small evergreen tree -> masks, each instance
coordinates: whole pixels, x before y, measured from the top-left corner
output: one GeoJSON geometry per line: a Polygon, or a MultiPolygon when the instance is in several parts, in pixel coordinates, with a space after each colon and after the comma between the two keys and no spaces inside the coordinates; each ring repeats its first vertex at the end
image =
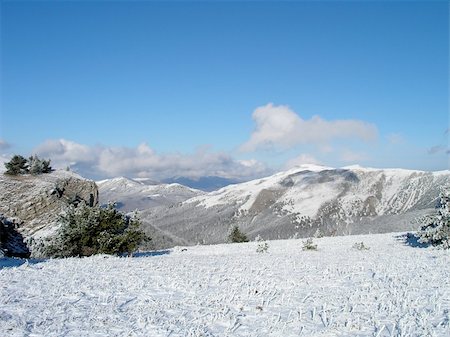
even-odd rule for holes
{"type": "Polygon", "coordinates": [[[249,241],[247,237],[244,233],[240,231],[239,227],[236,225],[235,225],[231,227],[228,237],[228,241],[232,243],[236,243],[247,242],[249,241]]]}
{"type": "Polygon", "coordinates": [[[371,248],[367,246],[363,243],[365,242],[360,241],[362,242],[355,242],[353,246],[351,247],[353,248],[361,251],[368,250],[371,248]]]}
{"type": "Polygon", "coordinates": [[[421,226],[419,232],[418,231],[419,242],[426,243],[446,249],[450,249],[450,188],[441,193],[439,202],[437,214],[426,217],[422,220],[426,223],[421,226]]]}
{"type": "Polygon", "coordinates": [[[303,241],[303,245],[302,250],[317,250],[317,244],[314,244],[313,239],[308,237],[306,241],[303,241]]]}
{"type": "Polygon", "coordinates": [[[258,253],[264,253],[268,252],[269,246],[267,242],[259,242],[256,251],[258,253]]]}
{"type": "Polygon", "coordinates": [[[7,169],[5,173],[10,175],[14,175],[25,174],[30,173],[34,175],[45,173],[49,173],[53,170],[50,165],[50,160],[42,160],[36,155],[32,156],[27,160],[22,156],[18,155],[14,155],[9,162],[4,164],[7,169]]]}
{"type": "Polygon", "coordinates": [[[13,175],[24,174],[28,173],[28,167],[27,160],[23,157],[19,155],[14,155],[10,161],[6,163],[4,163],[6,170],[5,174],[13,175]]]}
{"type": "Polygon", "coordinates": [[[42,160],[36,155],[30,157],[28,161],[29,163],[29,171],[30,173],[35,175],[45,173],[49,173],[53,170],[52,169],[50,165],[50,159],[48,160],[42,160]]]}
{"type": "Polygon", "coordinates": [[[42,173],[49,173],[53,170],[51,166],[50,165],[51,161],[49,158],[48,160],[44,160],[42,161],[43,165],[43,169],[42,173]]]}
{"type": "Polygon", "coordinates": [[[256,250],[257,253],[263,253],[268,252],[269,246],[268,242],[264,241],[263,240],[259,234],[255,239],[255,240],[258,244],[256,250]]]}
{"type": "Polygon", "coordinates": [[[89,256],[96,254],[121,254],[126,253],[130,254],[135,251],[140,243],[150,239],[139,229],[140,223],[136,217],[130,217],[116,210],[113,204],[109,204],[105,209],[97,206],[91,207],[81,204],[77,207],[71,207],[66,214],[61,217],[61,226],[56,235],[47,246],[44,251],[45,256],[54,257],[89,256]]]}

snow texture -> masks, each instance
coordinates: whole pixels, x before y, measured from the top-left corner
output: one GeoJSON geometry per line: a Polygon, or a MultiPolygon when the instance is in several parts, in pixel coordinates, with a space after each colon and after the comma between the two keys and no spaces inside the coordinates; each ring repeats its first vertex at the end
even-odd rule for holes
{"type": "Polygon", "coordinates": [[[158,252],[141,253],[134,257],[119,257],[99,256],[45,261],[10,259],[0,259],[0,330],[4,336],[199,336],[443,336],[450,336],[450,268],[448,251],[431,248],[414,247],[405,243],[405,234],[386,234],[322,238],[313,240],[318,246],[318,251],[302,251],[302,240],[269,241],[268,253],[256,253],[257,242],[211,246],[180,247],[158,252]],[[352,247],[357,242],[363,242],[370,250],[359,250],[352,247]]]}

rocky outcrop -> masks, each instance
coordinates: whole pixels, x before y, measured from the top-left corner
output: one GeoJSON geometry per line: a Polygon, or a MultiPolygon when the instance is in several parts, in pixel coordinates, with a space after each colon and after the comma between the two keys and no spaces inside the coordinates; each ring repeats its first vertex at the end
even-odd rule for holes
{"type": "MultiPolygon", "coordinates": [[[[12,176],[0,174],[0,212],[7,221],[3,221],[3,228],[7,227],[10,234],[13,229],[19,235],[23,237],[26,242],[30,242],[32,238],[44,237],[51,233],[57,224],[60,214],[71,204],[77,205],[82,202],[87,204],[93,206],[98,204],[98,190],[95,182],[83,178],[71,172],[63,171],[56,171],[49,174],[45,174],[34,176],[30,175],[12,176]]],[[[18,237],[11,234],[9,240],[13,237],[18,237]]]]}
{"type": "Polygon", "coordinates": [[[17,257],[28,258],[30,255],[30,249],[24,241],[23,236],[16,230],[17,224],[13,221],[9,219],[0,214],[0,258],[4,256],[9,257],[17,257]]]}

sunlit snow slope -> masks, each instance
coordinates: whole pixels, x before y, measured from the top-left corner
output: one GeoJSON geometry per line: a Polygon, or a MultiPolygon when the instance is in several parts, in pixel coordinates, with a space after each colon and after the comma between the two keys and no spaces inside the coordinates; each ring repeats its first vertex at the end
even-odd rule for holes
{"type": "Polygon", "coordinates": [[[104,204],[110,202],[115,202],[119,210],[127,212],[161,206],[169,206],[186,200],[195,196],[203,194],[203,192],[183,186],[179,184],[160,184],[137,179],[131,179],[123,177],[116,178],[99,181],[97,183],[99,190],[100,203],[104,204]]]}
{"type": "Polygon", "coordinates": [[[440,188],[450,184],[450,171],[428,172],[397,169],[373,169],[356,166],[337,169],[313,165],[306,165],[265,178],[229,186],[213,192],[195,197],[173,207],[165,209],[154,209],[143,212],[143,219],[154,224],[160,229],[190,242],[212,243],[223,242],[230,225],[237,224],[251,237],[258,235],[271,239],[292,237],[294,235],[307,236],[312,235],[319,227],[326,235],[386,232],[405,230],[418,227],[413,219],[430,211],[435,207],[440,188]]]}
{"type": "Polygon", "coordinates": [[[403,237],[398,234],[372,235],[322,238],[316,240],[318,251],[302,251],[302,240],[270,241],[268,253],[256,253],[257,242],[212,246],[181,247],[133,258],[106,258],[102,256],[24,263],[19,260],[0,259],[0,331],[3,336],[83,336],[173,336],[261,336],[287,337],[308,336],[450,336],[450,275],[449,252],[406,245],[403,237]],[[371,249],[362,251],[352,248],[353,244],[361,241],[371,249]]]}

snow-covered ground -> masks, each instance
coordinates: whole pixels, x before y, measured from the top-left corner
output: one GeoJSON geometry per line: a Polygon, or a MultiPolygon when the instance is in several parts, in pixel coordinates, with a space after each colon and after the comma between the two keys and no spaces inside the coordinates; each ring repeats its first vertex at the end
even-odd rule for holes
{"type": "Polygon", "coordinates": [[[268,253],[256,253],[256,243],[187,247],[123,258],[101,256],[23,263],[19,260],[0,259],[0,333],[6,336],[268,336],[450,336],[450,263],[448,251],[406,245],[399,234],[386,234],[339,237],[315,239],[319,251],[302,251],[302,240],[270,241],[268,253]],[[371,249],[362,251],[352,248],[353,244],[362,241],[371,249]]]}

